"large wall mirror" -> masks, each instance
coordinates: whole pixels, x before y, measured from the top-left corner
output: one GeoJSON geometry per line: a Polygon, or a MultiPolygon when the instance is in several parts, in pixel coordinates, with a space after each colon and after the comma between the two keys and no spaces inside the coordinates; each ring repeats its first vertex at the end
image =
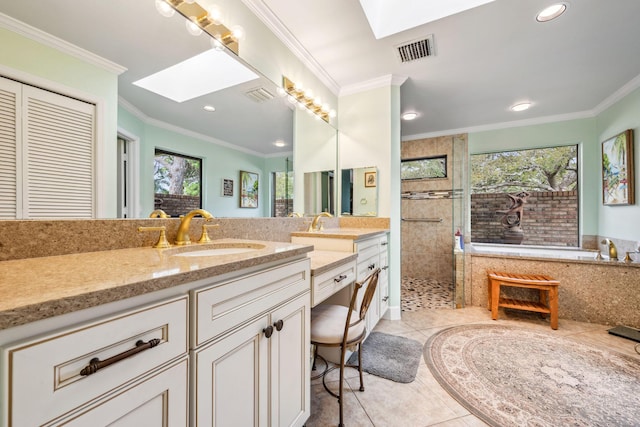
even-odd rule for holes
{"type": "MultiPolygon", "coordinates": [[[[276,163],[289,164],[293,155],[293,107],[276,94],[281,82],[273,82],[235,54],[224,51],[220,53],[239,63],[241,68],[254,73],[254,77],[243,83],[183,101],[177,102],[138,86],[133,83],[154,73],[213,50],[210,35],[193,36],[186,29],[184,17],[178,14],[168,18],[157,13],[154,0],[85,0],[56,0],[55,5],[46,0],[23,0],[15,2],[2,2],[0,12],[126,68],[118,78],[118,90],[112,99],[118,99],[118,126],[122,136],[135,136],[138,152],[139,206],[126,217],[146,216],[154,207],[153,155],[159,150],[202,159],[202,205],[218,216],[269,216],[271,212],[268,201],[270,178],[267,168],[277,169],[276,163]],[[236,192],[232,198],[221,191],[221,182],[233,180],[237,189],[240,169],[260,175],[261,204],[253,210],[239,208],[236,192]],[[204,110],[207,105],[213,107],[215,111],[204,110]]],[[[43,81],[47,81],[47,73],[56,74],[56,65],[47,63],[48,58],[44,57],[39,65],[43,81]]],[[[117,161],[115,153],[117,142],[105,140],[105,151],[117,161]]],[[[178,85],[189,78],[177,76],[170,81],[170,85],[178,85]]],[[[107,188],[118,185],[115,180],[101,184],[107,188]]],[[[107,164],[103,169],[115,171],[118,166],[107,164]]]]}

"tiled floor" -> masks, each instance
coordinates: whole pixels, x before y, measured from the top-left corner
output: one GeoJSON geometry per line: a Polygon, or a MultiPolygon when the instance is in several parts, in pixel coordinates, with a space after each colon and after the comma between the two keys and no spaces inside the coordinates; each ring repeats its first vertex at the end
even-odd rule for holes
{"type": "Polygon", "coordinates": [[[439,308],[452,309],[454,298],[453,291],[453,283],[449,282],[440,282],[434,279],[423,278],[403,277],[401,284],[401,291],[402,311],[418,311],[426,308],[431,309],[439,309],[439,308]]]}
{"type": "MultiPolygon", "coordinates": [[[[365,426],[415,427],[438,426],[457,427],[485,425],[451,397],[441,388],[422,359],[415,382],[402,384],[366,374],[364,380],[365,392],[358,392],[359,383],[356,369],[347,368],[346,374],[345,423],[346,427],[365,426]]],[[[402,313],[402,320],[396,321],[381,320],[375,330],[415,339],[423,343],[433,334],[440,330],[451,326],[475,323],[491,323],[490,312],[481,306],[454,310],[450,309],[411,311],[402,313]]],[[[532,313],[501,310],[498,322],[530,328],[540,331],[569,337],[580,342],[602,346],[640,359],[640,355],[635,352],[633,341],[611,335],[606,332],[610,327],[560,319],[558,330],[552,331],[547,321],[532,313]]],[[[306,427],[321,427],[336,426],[338,422],[338,402],[324,390],[321,380],[314,380],[311,389],[311,415],[306,427]]],[[[327,383],[333,390],[337,390],[338,370],[329,373],[327,383]]]]}

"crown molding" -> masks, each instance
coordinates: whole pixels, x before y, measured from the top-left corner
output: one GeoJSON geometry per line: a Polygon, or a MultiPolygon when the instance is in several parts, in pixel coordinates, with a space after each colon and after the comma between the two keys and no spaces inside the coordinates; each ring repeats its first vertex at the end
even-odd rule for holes
{"type": "Polygon", "coordinates": [[[269,155],[235,145],[231,143],[186,129],[178,126],[172,125],[157,119],[148,116],[125,99],[120,96],[118,98],[118,104],[130,113],[143,122],[150,125],[186,136],[205,141],[237,151],[263,158],[269,157],[269,155]]]}
{"type": "Polygon", "coordinates": [[[334,80],[293,35],[271,10],[262,0],[241,0],[273,33],[322,83],[335,95],[338,96],[340,89],[339,85],[334,80]]]}
{"type": "Polygon", "coordinates": [[[460,134],[490,131],[519,127],[559,122],[572,120],[593,118],[596,116],[592,109],[587,111],[542,117],[513,121],[505,122],[483,125],[454,129],[445,130],[419,134],[402,136],[402,142],[411,141],[421,139],[460,134]]]}
{"type": "Polygon", "coordinates": [[[347,86],[341,88],[339,95],[344,96],[350,95],[382,87],[397,86],[401,86],[409,77],[390,74],[347,86]]]}
{"type": "Polygon", "coordinates": [[[593,109],[594,115],[598,115],[628,95],[639,87],[640,87],[640,74],[624,85],[619,89],[604,100],[593,109]]]}
{"type": "Polygon", "coordinates": [[[121,74],[128,69],[122,66],[66,41],[20,21],[7,15],[0,13],[0,27],[21,35],[39,43],[55,49],[117,75],[121,74]]]}

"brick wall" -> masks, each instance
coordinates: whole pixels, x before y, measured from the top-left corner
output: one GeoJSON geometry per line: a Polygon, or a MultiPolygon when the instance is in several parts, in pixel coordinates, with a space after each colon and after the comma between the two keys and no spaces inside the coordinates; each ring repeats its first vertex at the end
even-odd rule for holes
{"type": "MultiPolygon", "coordinates": [[[[523,220],[521,226],[524,232],[524,239],[522,244],[531,245],[556,246],[578,246],[578,202],[577,191],[562,191],[560,192],[532,192],[524,206],[523,220]]],[[[482,243],[502,243],[503,228],[500,222],[502,215],[496,211],[505,210],[510,206],[510,201],[504,193],[471,194],[471,241],[482,243]]]]}
{"type": "Polygon", "coordinates": [[[289,213],[293,212],[293,199],[275,199],[275,217],[286,217],[289,213]]]}
{"type": "Polygon", "coordinates": [[[161,209],[172,217],[177,217],[185,214],[194,209],[200,208],[200,198],[196,196],[175,195],[163,194],[155,194],[154,203],[154,209],[161,209]]]}

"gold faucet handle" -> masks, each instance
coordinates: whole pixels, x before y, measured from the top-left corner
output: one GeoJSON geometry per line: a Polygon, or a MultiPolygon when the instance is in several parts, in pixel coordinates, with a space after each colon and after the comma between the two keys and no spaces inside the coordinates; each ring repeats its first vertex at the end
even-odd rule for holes
{"type": "Polygon", "coordinates": [[[158,231],[160,232],[158,240],[153,246],[155,248],[167,248],[171,247],[171,246],[166,237],[166,226],[150,227],[144,227],[140,226],[137,230],[139,232],[147,232],[158,231]]]}
{"type": "Polygon", "coordinates": [[[210,228],[215,228],[219,227],[219,224],[206,224],[202,225],[202,233],[200,238],[197,243],[208,243],[212,241],[213,240],[209,237],[207,229],[210,228]]]}

